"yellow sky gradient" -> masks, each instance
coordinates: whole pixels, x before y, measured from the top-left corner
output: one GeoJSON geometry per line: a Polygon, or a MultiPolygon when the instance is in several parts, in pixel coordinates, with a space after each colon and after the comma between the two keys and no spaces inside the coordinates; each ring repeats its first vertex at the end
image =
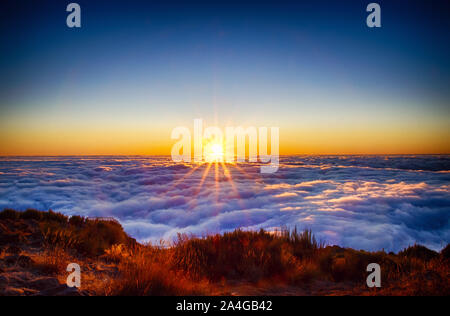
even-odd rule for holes
{"type": "MultiPolygon", "coordinates": [[[[7,124],[0,127],[0,155],[152,155],[170,155],[172,145],[177,141],[170,138],[172,127],[157,126],[151,127],[130,124],[119,126],[80,126],[64,124],[50,126],[26,125],[12,126],[7,124]]],[[[287,127],[280,126],[280,155],[302,154],[450,154],[450,130],[437,126],[429,126],[425,128],[410,128],[403,126],[382,127],[378,128],[360,126],[350,127],[340,126],[297,127],[293,126],[287,127]]],[[[186,125],[193,135],[193,126],[186,125]]]]}

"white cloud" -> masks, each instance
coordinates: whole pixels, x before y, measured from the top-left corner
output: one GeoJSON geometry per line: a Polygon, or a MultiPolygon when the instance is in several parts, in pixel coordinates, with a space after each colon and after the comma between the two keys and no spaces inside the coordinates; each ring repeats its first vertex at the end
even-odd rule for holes
{"type": "Polygon", "coordinates": [[[141,241],[155,241],[173,238],[179,232],[200,235],[231,230],[239,227],[249,229],[265,228],[270,230],[285,226],[312,229],[319,239],[342,246],[372,250],[398,250],[416,242],[438,250],[450,241],[450,172],[450,158],[446,156],[340,157],[307,156],[303,157],[282,157],[279,172],[269,175],[260,174],[258,164],[241,164],[239,168],[229,166],[232,183],[219,166],[217,181],[214,166],[202,184],[205,165],[193,171],[193,166],[176,164],[164,157],[0,158],[0,208],[13,208],[23,210],[27,208],[51,209],[68,214],[79,214],[87,216],[113,216],[119,219],[130,234],[141,241]]]}

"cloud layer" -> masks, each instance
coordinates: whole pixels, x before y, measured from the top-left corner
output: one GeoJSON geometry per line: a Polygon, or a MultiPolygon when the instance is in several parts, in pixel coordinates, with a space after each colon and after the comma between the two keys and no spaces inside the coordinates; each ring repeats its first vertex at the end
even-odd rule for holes
{"type": "Polygon", "coordinates": [[[236,228],[273,230],[285,226],[312,229],[318,238],[328,243],[359,249],[397,251],[416,242],[438,250],[450,242],[450,156],[290,156],[281,158],[279,171],[274,174],[260,174],[258,164],[218,165],[190,165],[176,164],[166,157],[54,157],[0,158],[0,208],[55,210],[71,215],[78,214],[89,216],[113,216],[119,219],[128,233],[139,240],[156,242],[161,239],[171,239],[179,232],[201,235],[232,230],[236,228]]]}

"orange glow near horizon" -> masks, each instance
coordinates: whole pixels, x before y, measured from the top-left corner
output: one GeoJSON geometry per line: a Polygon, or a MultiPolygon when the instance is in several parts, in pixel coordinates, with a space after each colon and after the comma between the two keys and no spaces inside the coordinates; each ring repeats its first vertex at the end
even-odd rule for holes
{"type": "MultiPolygon", "coordinates": [[[[4,125],[0,127],[0,155],[4,156],[63,155],[170,155],[172,145],[176,142],[170,136],[172,128],[157,126],[150,128],[130,126],[105,127],[99,126],[80,128],[73,126],[19,126],[4,125]]],[[[375,154],[450,154],[450,130],[437,127],[431,127],[419,129],[401,126],[395,127],[386,127],[378,129],[367,127],[348,127],[344,128],[330,127],[286,127],[280,126],[280,155],[302,154],[320,155],[375,154]]],[[[224,153],[223,144],[208,144],[204,147],[206,156],[212,160],[220,160],[224,153]]]]}

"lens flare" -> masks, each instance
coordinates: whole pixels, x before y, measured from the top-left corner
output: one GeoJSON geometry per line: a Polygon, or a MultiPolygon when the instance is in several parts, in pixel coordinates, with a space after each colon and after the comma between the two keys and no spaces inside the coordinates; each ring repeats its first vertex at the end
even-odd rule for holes
{"type": "Polygon", "coordinates": [[[224,155],[224,151],[223,144],[216,142],[211,142],[207,144],[206,145],[204,150],[205,160],[208,162],[223,162],[224,155]]]}

